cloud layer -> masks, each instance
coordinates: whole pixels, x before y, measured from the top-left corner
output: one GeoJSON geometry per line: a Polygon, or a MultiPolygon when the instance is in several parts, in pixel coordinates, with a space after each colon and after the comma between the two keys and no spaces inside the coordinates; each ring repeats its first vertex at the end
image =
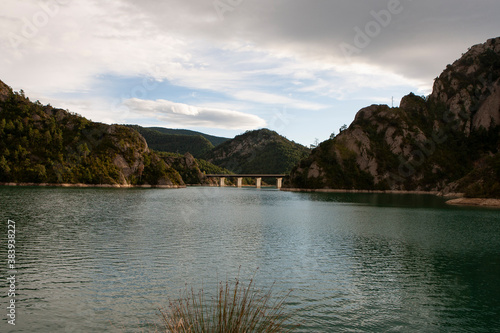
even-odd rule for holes
{"type": "MultiPolygon", "coordinates": [[[[400,98],[411,91],[420,94],[429,94],[433,78],[471,46],[496,36],[500,30],[500,2],[496,0],[431,0],[346,0],[324,1],[280,0],[189,0],[116,0],[108,1],[86,0],[2,0],[0,19],[0,78],[17,89],[24,89],[27,94],[44,102],[55,100],[82,107],[73,111],[88,115],[92,109],[101,111],[92,113],[95,120],[132,119],[139,108],[129,108],[125,115],[112,107],[134,97],[155,103],[162,99],[185,105],[209,105],[212,111],[205,109],[193,118],[172,113],[167,117],[156,108],[158,113],[148,113],[152,120],[164,119],[164,126],[169,126],[175,115],[176,125],[186,127],[198,124],[225,126],[231,130],[246,114],[247,128],[269,122],[276,114],[269,109],[286,107],[296,120],[287,126],[288,134],[295,138],[316,135],[329,136],[327,127],[322,128],[314,118],[322,117],[324,124],[334,128],[351,121],[356,111],[367,103],[400,98]],[[126,82],[144,80],[163,83],[139,96],[134,96],[138,83],[126,86],[126,82]],[[218,109],[236,111],[234,123],[220,122],[218,109]]],[[[138,112],[136,118],[145,116],[138,112]]]]}
{"type": "Polygon", "coordinates": [[[267,123],[257,116],[236,111],[229,110],[200,107],[164,100],[143,100],[134,98],[125,101],[123,104],[136,114],[140,114],[160,120],[175,125],[198,127],[217,128],[221,128],[239,130],[246,130],[264,127],[267,123]]]}

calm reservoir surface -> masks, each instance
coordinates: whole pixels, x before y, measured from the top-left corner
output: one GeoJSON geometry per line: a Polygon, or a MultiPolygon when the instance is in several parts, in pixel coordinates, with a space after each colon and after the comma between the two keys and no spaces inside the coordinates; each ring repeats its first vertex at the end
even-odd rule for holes
{"type": "Polygon", "coordinates": [[[0,332],[149,332],[158,321],[158,308],[177,296],[186,285],[211,290],[219,280],[233,279],[240,272],[240,279],[246,280],[256,274],[256,285],[268,289],[274,282],[273,292],[292,290],[286,306],[297,312],[296,318],[303,324],[297,332],[500,332],[500,210],[447,207],[441,197],[410,195],[289,193],[271,190],[225,188],[149,189],[0,188],[1,248],[1,275],[4,282],[7,275],[7,219],[16,221],[16,326],[7,324],[8,283],[2,285],[0,332]]]}

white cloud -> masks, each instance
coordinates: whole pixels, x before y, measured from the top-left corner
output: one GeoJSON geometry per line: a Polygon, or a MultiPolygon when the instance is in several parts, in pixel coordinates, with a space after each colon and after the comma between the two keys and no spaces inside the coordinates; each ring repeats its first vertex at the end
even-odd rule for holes
{"type": "Polygon", "coordinates": [[[260,128],[266,126],[266,122],[262,119],[254,115],[232,110],[211,108],[194,106],[160,99],[155,101],[132,98],[123,103],[134,114],[145,117],[154,118],[164,122],[167,126],[196,127],[201,127],[216,128],[236,130],[246,130],[260,128]]]}

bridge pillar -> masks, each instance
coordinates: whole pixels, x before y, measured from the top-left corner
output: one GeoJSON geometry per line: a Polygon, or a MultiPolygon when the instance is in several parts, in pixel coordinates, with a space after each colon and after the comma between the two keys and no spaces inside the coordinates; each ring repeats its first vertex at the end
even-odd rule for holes
{"type": "Polygon", "coordinates": [[[238,177],[237,180],[237,187],[240,188],[242,187],[242,182],[243,178],[242,177],[238,177]]]}
{"type": "Polygon", "coordinates": [[[257,177],[256,180],[256,186],[257,188],[261,188],[262,179],[261,177],[257,177]]]}
{"type": "Polygon", "coordinates": [[[220,187],[225,187],[225,177],[220,177],[220,187]]]}
{"type": "Polygon", "coordinates": [[[276,181],[276,185],[277,189],[281,189],[282,185],[282,182],[283,178],[277,178],[276,181]]]}

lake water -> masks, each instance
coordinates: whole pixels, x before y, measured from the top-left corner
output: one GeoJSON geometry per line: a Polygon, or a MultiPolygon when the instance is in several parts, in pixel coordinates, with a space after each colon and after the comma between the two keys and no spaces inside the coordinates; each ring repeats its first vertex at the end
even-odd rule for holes
{"type": "Polygon", "coordinates": [[[8,284],[4,283],[0,297],[0,332],[149,332],[158,320],[158,308],[177,296],[185,286],[210,289],[220,281],[239,276],[244,281],[254,275],[257,286],[267,288],[274,284],[273,290],[277,294],[291,290],[286,306],[296,312],[295,319],[302,323],[298,332],[500,332],[500,210],[447,207],[442,198],[423,195],[340,194],[290,193],[267,189],[237,188],[139,189],[12,188],[4,187],[0,189],[0,217],[2,222],[1,253],[1,277],[7,276],[7,219],[16,221],[16,327],[7,324],[8,284]]]}

